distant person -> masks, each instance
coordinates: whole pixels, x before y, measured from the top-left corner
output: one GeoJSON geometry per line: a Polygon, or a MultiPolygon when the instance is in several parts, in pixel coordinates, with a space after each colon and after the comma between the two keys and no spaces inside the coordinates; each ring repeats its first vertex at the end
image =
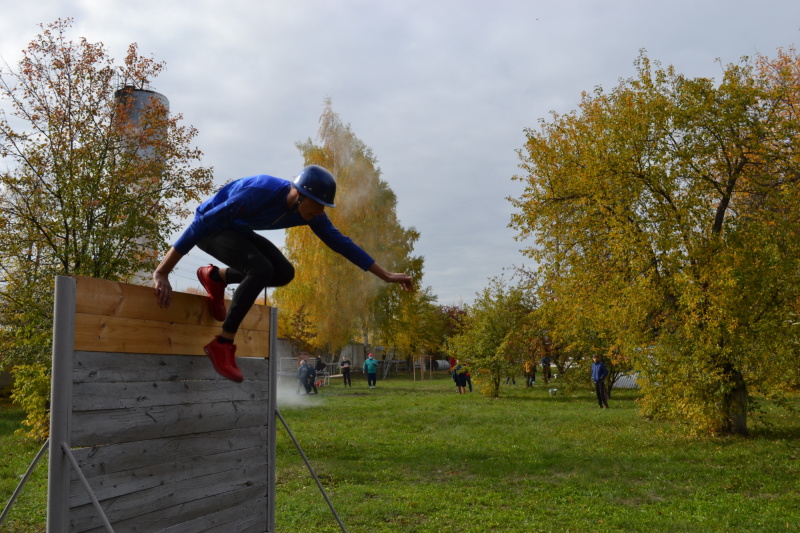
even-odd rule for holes
{"type": "Polygon", "coordinates": [[[536,371],[536,364],[532,359],[527,359],[524,364],[525,373],[526,381],[526,387],[531,387],[535,383],[536,371]]]}
{"type": "Polygon", "coordinates": [[[459,360],[456,360],[452,372],[452,378],[456,385],[459,394],[464,394],[466,390],[466,384],[467,382],[466,377],[467,369],[466,365],[461,364],[459,360]]]}
{"type": "Polygon", "coordinates": [[[509,370],[511,371],[507,371],[505,384],[508,385],[510,381],[512,385],[516,385],[515,376],[516,372],[509,370]]]}
{"type": "Polygon", "coordinates": [[[607,366],[600,360],[598,355],[593,355],[593,363],[591,366],[591,377],[595,385],[595,389],[600,408],[608,408],[607,396],[605,386],[605,380],[608,374],[607,366]]]}
{"type": "Polygon", "coordinates": [[[171,304],[172,288],[168,277],[180,260],[196,246],[228,267],[223,269],[213,265],[200,267],[197,272],[198,279],[209,294],[209,310],[214,319],[222,323],[221,332],[203,348],[219,375],[240,383],[244,378],[236,363],[234,342],[239,326],[257,298],[266,287],[285,286],[293,280],[295,273],[294,267],[276,246],[255,230],[280,230],[307,224],[320,240],[360,268],[389,283],[398,283],[406,290],[413,291],[412,278],[406,273],[390,273],[350,239],[339,232],[324,212],[326,207],[334,207],[336,184],[333,174],[321,166],[311,165],[304,168],[293,182],[268,175],[257,175],[230,182],[197,208],[193,221],[169,250],[153,273],[155,298],[159,306],[166,308],[171,304]],[[227,311],[224,298],[225,287],[238,283],[227,311]]]}
{"type": "Polygon", "coordinates": [[[345,356],[343,360],[341,361],[340,366],[343,378],[344,386],[352,386],[351,379],[351,362],[348,357],[345,356]]]}
{"type": "Polygon", "coordinates": [[[548,356],[544,356],[541,360],[541,364],[543,372],[543,379],[545,384],[549,384],[551,377],[551,362],[548,356]]]}
{"type": "Polygon", "coordinates": [[[318,375],[326,371],[327,366],[323,358],[321,357],[317,357],[315,365],[315,371],[316,369],[318,375]]]}
{"type": "Polygon", "coordinates": [[[471,379],[470,366],[468,360],[465,364],[466,369],[465,376],[466,382],[469,389],[469,393],[473,391],[471,379]]]}
{"type": "Polygon", "coordinates": [[[306,388],[306,393],[309,394],[317,394],[318,392],[316,385],[317,372],[315,366],[307,363],[306,388]]]}
{"type": "Polygon", "coordinates": [[[301,389],[305,390],[307,394],[308,392],[307,381],[308,371],[310,367],[305,359],[302,359],[298,368],[297,372],[297,376],[298,384],[296,393],[299,394],[301,389]]]}
{"type": "Polygon", "coordinates": [[[379,365],[379,361],[375,359],[372,353],[370,353],[364,363],[363,367],[363,371],[366,373],[368,382],[369,388],[376,388],[377,380],[377,369],[379,365]]]}

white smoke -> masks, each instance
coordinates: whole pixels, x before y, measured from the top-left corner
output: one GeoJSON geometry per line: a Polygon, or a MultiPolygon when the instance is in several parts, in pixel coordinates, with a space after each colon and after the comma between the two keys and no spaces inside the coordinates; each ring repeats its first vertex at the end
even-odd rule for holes
{"type": "Polygon", "coordinates": [[[296,382],[293,383],[283,382],[278,384],[277,393],[277,404],[278,408],[284,407],[301,408],[319,406],[319,401],[315,401],[318,395],[307,395],[304,389],[301,388],[298,395],[296,382]]]}

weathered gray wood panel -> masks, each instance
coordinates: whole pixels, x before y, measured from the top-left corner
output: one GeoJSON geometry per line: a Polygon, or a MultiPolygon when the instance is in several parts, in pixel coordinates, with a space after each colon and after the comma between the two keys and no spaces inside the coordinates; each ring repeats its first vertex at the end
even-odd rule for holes
{"type": "MultiPolygon", "coordinates": [[[[186,519],[182,516],[176,524],[171,524],[176,518],[165,516],[159,512],[115,523],[115,532],[120,533],[140,532],[175,533],[265,533],[267,526],[263,510],[266,505],[266,498],[260,498],[251,495],[248,500],[240,504],[233,504],[221,510],[193,519],[186,519]]],[[[217,506],[218,500],[210,502],[199,500],[183,507],[184,513],[188,515],[190,507],[194,506],[199,508],[217,506]]],[[[105,533],[104,528],[92,528],[85,533],[105,533]]]]}
{"type": "MultiPolygon", "coordinates": [[[[73,374],[73,399],[71,438],[74,455],[116,532],[194,531],[265,532],[267,527],[267,457],[268,359],[236,359],[247,379],[239,385],[219,377],[206,357],[88,352],[76,352],[73,374]]],[[[74,472],[70,482],[70,532],[102,531],[100,518],[74,472]]]]}
{"type": "Polygon", "coordinates": [[[74,412],[73,416],[72,445],[78,447],[112,444],[139,440],[179,436],[238,427],[253,427],[263,425],[266,419],[263,401],[215,402],[214,403],[159,406],[118,410],[74,412]]]}
{"type": "Polygon", "coordinates": [[[183,523],[179,526],[168,527],[158,532],[163,533],[199,532],[206,533],[230,533],[234,532],[249,533],[263,533],[266,529],[266,524],[263,515],[263,509],[266,505],[266,500],[262,498],[248,501],[240,505],[234,506],[213,514],[183,523]]]}
{"type": "MultiPolygon", "coordinates": [[[[214,515],[249,501],[265,499],[267,489],[266,482],[260,485],[248,484],[248,480],[241,480],[240,485],[226,492],[216,492],[205,489],[197,483],[164,487],[161,492],[166,503],[150,506],[137,500],[135,494],[128,497],[115,500],[105,511],[116,533],[133,532],[155,532],[171,527],[176,531],[190,532],[207,530],[212,523],[214,515]],[[200,526],[196,529],[183,528],[183,523],[191,521],[200,526]]],[[[71,532],[80,533],[88,531],[104,531],[99,529],[102,524],[94,508],[89,505],[73,509],[70,521],[71,532]]],[[[262,510],[256,506],[253,510],[258,513],[257,517],[266,515],[266,504],[262,510]]],[[[231,533],[238,533],[236,529],[229,529],[231,533]]],[[[231,479],[232,488],[235,480],[231,479]]]]}
{"type": "MultiPolygon", "coordinates": [[[[72,450],[74,455],[84,475],[89,479],[95,476],[130,471],[134,469],[172,463],[196,456],[213,456],[217,454],[263,446],[267,436],[267,427],[239,428],[184,436],[179,439],[173,438],[154,439],[130,442],[111,446],[97,446],[72,450]]],[[[72,479],[78,479],[73,471],[72,479]]]]}
{"type": "MultiPolygon", "coordinates": [[[[75,356],[73,383],[94,382],[178,381],[183,380],[206,380],[223,381],[231,385],[237,385],[220,377],[214,370],[210,361],[205,355],[199,356],[137,354],[112,354],[101,352],[90,352],[76,351],[75,356]]],[[[237,363],[245,376],[245,383],[252,381],[264,381],[268,379],[267,360],[258,358],[237,358],[237,363]]]]}
{"type": "MultiPolygon", "coordinates": [[[[264,463],[265,448],[261,447],[216,454],[209,456],[198,456],[188,457],[181,461],[166,463],[109,474],[97,476],[87,480],[99,501],[105,500],[165,485],[165,480],[173,483],[243,468],[252,468],[264,463]]],[[[90,499],[77,479],[70,482],[70,506],[74,507],[90,503],[90,499]]]]}
{"type": "Polygon", "coordinates": [[[73,412],[80,411],[139,408],[158,406],[235,401],[259,400],[264,397],[267,391],[267,381],[246,381],[239,384],[228,381],[207,380],[205,381],[158,381],[118,383],[74,383],[73,388],[73,412]]]}

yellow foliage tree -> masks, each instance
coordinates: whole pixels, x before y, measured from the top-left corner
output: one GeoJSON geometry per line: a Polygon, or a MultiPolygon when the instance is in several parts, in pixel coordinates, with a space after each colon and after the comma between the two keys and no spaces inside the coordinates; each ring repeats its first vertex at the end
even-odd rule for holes
{"type": "MultiPolygon", "coordinates": [[[[333,110],[331,101],[327,100],[320,121],[319,146],[310,140],[297,144],[307,164],[318,164],[332,171],[337,180],[336,207],[328,210],[328,215],[335,226],[365,250],[389,271],[406,272],[416,279],[421,278],[421,259],[415,263],[410,254],[419,235],[413,228],[405,229],[400,225],[396,212],[397,199],[387,182],[381,179],[381,173],[371,149],[358,139],[333,110]]],[[[370,335],[378,326],[380,320],[376,313],[376,304],[382,295],[396,293],[395,302],[414,295],[402,296],[399,287],[385,284],[370,274],[365,273],[328,248],[306,227],[288,229],[286,241],[286,256],[296,267],[296,276],[292,283],[275,291],[274,298],[284,314],[291,317],[302,308],[316,335],[312,342],[319,350],[336,351],[355,338],[361,338],[366,345],[370,343],[370,335]]]]}
{"type": "Polygon", "coordinates": [[[652,64],[644,53],[637,59],[638,77],[623,81],[610,94],[599,89],[583,96],[579,112],[554,116],[537,131],[528,130],[526,148],[521,151],[526,189],[522,196],[512,201],[517,209],[512,223],[522,237],[531,236],[535,244],[524,251],[539,262],[543,286],[561,309],[561,317],[593,323],[587,330],[607,332],[609,345],[620,347],[642,373],[642,405],[645,415],[683,420],[694,432],[745,434],[754,391],[775,399],[799,381],[797,306],[800,299],[800,119],[797,104],[800,93],[800,57],[792,50],[779,52],[776,61],[763,57],[725,66],[720,84],[705,78],[689,78],[652,64]]]}

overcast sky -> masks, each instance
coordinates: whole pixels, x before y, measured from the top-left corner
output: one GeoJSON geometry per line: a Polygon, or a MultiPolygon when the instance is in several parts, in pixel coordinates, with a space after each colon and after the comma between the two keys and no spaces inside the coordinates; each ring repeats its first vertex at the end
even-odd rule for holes
{"type": "MultiPolygon", "coordinates": [[[[525,128],[533,128],[552,111],[566,113],[577,108],[581,93],[599,85],[608,90],[635,74],[633,63],[642,48],[650,57],[687,75],[718,78],[722,70],[716,59],[728,63],[758,53],[770,56],[800,42],[800,0],[544,1],[520,0],[145,0],[38,0],[31,2],[0,0],[0,56],[13,67],[41,24],[65,17],[74,17],[72,38],[104,43],[110,55],[121,62],[129,43],[138,43],[140,53],[167,62],[167,69],[152,86],[169,98],[171,109],[200,131],[195,143],[205,153],[203,164],[214,167],[217,182],[261,173],[292,179],[304,164],[294,143],[316,137],[324,100],[331,97],[334,111],[376,155],[384,178],[397,195],[400,222],[421,232],[415,253],[425,257],[425,280],[442,304],[470,303],[491,277],[502,275],[505,267],[527,264],[508,224],[512,209],[506,197],[519,195],[523,186],[510,178],[519,171],[517,151],[525,144],[525,128]]],[[[171,281],[178,289],[196,285],[194,270],[208,259],[195,250],[181,263],[171,281]]],[[[267,232],[281,246],[283,233],[267,232]]]]}

